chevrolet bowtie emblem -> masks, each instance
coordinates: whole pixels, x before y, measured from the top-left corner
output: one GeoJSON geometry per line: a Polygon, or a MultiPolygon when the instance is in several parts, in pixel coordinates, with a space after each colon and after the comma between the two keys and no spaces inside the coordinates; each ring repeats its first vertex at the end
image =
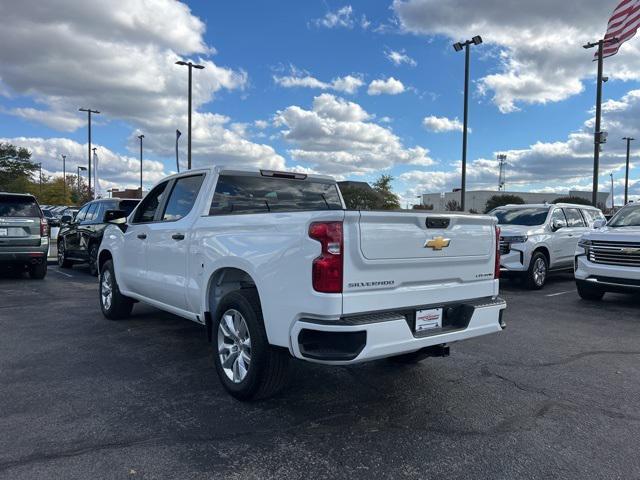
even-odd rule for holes
{"type": "Polygon", "coordinates": [[[441,250],[444,248],[448,247],[450,243],[450,239],[446,239],[440,236],[427,241],[424,246],[424,248],[431,248],[434,250],[441,250]]]}
{"type": "Polygon", "coordinates": [[[620,250],[621,253],[630,255],[639,254],[640,254],[640,248],[624,248],[620,250]]]}

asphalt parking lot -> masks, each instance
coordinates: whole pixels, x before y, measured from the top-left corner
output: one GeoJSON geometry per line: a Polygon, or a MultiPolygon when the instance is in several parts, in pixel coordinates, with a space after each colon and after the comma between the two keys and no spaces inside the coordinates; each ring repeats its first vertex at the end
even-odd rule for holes
{"type": "Polygon", "coordinates": [[[0,281],[0,479],[167,478],[194,479],[475,478],[508,479],[521,478],[640,478],[638,439],[640,435],[640,299],[610,294],[598,305],[579,300],[570,275],[555,277],[544,291],[530,292],[504,281],[503,296],[508,300],[507,331],[453,346],[449,358],[429,359],[416,366],[402,367],[383,361],[347,368],[329,368],[297,362],[290,385],[280,396],[260,403],[239,403],[222,391],[211,365],[211,353],[201,326],[138,304],[130,321],[110,322],[101,317],[97,300],[97,281],[81,267],[62,271],[52,266],[44,282],[3,274],[0,281]]]}

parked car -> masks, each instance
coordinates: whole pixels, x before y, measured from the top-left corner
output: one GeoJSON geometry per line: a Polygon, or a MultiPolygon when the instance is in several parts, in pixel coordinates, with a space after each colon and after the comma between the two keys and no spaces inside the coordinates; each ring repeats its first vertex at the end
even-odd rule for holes
{"type": "Polygon", "coordinates": [[[489,215],[496,215],[502,233],[500,238],[501,268],[504,275],[523,279],[527,287],[533,289],[543,289],[550,271],[570,271],[573,267],[574,254],[579,238],[590,229],[597,220],[604,220],[604,216],[600,210],[594,207],[574,204],[527,204],[525,205],[510,205],[494,209],[489,215]]]}
{"type": "Polygon", "coordinates": [[[85,204],[73,217],[70,211],[65,210],[61,220],[62,225],[57,240],[57,251],[58,265],[62,268],[71,268],[74,263],[89,263],[90,273],[97,276],[98,271],[96,261],[99,247],[107,224],[104,220],[105,211],[120,211],[127,216],[140,201],[136,199],[98,199],[85,204]]]}
{"type": "Polygon", "coordinates": [[[50,209],[42,209],[43,214],[46,219],[48,223],[50,228],[53,227],[59,227],[60,225],[60,220],[58,216],[53,213],[50,209]]]}
{"type": "Polygon", "coordinates": [[[575,276],[578,293],[585,300],[601,300],[606,292],[640,293],[640,205],[630,204],[619,210],[605,226],[604,221],[596,223],[596,227],[603,227],[586,233],[580,240],[575,255],[575,276]]]}
{"type": "Polygon", "coordinates": [[[26,194],[0,193],[0,264],[4,265],[11,264],[27,268],[31,277],[35,279],[44,279],[47,272],[47,254],[49,246],[48,224],[34,196],[26,194]]]}
{"type": "Polygon", "coordinates": [[[107,211],[116,224],[107,227],[98,257],[100,275],[99,302],[105,318],[118,319],[129,316],[134,301],[141,301],[204,325],[214,345],[215,369],[228,393],[240,399],[269,396],[283,386],[290,357],[327,364],[349,364],[391,356],[401,362],[416,362],[427,356],[447,356],[450,343],[501,331],[505,326],[501,316],[506,304],[498,295],[499,271],[497,230],[495,217],[452,214],[346,211],[335,181],[329,177],[268,171],[250,172],[215,168],[190,171],[171,176],[157,184],[126,219],[107,211]]]}

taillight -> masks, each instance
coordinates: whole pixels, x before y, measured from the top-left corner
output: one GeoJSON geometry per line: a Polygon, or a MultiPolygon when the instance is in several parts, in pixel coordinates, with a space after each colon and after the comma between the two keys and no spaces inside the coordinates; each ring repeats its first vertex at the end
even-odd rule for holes
{"type": "Polygon", "coordinates": [[[342,222],[315,222],[310,225],[309,230],[309,237],[321,243],[321,255],[313,260],[312,277],[312,281],[314,290],[322,293],[341,293],[343,282],[343,226],[342,222]]]}
{"type": "Polygon", "coordinates": [[[501,230],[497,225],[495,228],[495,256],[494,279],[500,279],[500,238],[501,230]]]}
{"type": "Polygon", "coordinates": [[[41,217],[40,222],[40,237],[44,237],[48,236],[49,232],[48,224],[47,220],[43,217],[41,217]]]}

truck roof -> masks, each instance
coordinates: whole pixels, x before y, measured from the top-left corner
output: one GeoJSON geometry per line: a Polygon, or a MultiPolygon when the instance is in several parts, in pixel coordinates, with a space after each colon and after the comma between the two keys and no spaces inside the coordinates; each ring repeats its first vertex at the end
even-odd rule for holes
{"type": "Polygon", "coordinates": [[[502,206],[496,208],[549,208],[553,206],[561,207],[574,208],[592,209],[597,210],[598,208],[590,205],[578,204],[564,203],[560,203],[552,204],[547,203],[543,204],[510,204],[502,206]]]}

